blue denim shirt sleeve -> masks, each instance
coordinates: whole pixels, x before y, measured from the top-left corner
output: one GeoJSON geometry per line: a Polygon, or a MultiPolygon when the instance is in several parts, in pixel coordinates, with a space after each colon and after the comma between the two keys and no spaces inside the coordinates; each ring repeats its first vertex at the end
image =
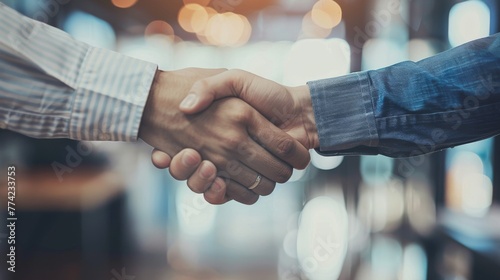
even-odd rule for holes
{"type": "Polygon", "coordinates": [[[379,70],[355,73],[341,77],[317,81],[309,82],[313,106],[320,142],[319,153],[325,155],[344,155],[381,154],[393,157],[413,156],[428,153],[494,136],[500,133],[500,33],[492,36],[474,41],[419,62],[404,62],[379,70]]]}

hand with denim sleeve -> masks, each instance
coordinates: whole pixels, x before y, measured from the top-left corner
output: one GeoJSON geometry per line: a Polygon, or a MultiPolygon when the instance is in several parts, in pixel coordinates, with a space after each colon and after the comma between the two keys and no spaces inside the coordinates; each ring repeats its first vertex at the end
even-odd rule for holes
{"type": "MultiPolygon", "coordinates": [[[[244,101],[254,108],[275,125],[297,140],[307,149],[315,148],[318,144],[317,132],[315,127],[309,91],[307,85],[296,87],[286,87],[274,82],[241,70],[231,70],[196,82],[191,89],[189,94],[179,106],[183,112],[193,116],[210,109],[213,101],[227,99],[227,97],[236,97],[244,101]]],[[[170,158],[159,151],[153,151],[153,163],[160,168],[166,168],[169,164],[171,173],[181,179],[188,179],[188,185],[193,189],[198,189],[207,184],[200,171],[210,163],[205,163],[199,166],[202,157],[193,150],[186,150],[175,156],[170,163],[170,158]],[[195,164],[190,165],[187,160],[195,164]]],[[[222,202],[222,195],[211,188],[205,190],[205,196],[210,203],[218,204],[222,202]]],[[[298,161],[308,164],[309,155],[300,155],[304,158],[298,161]]],[[[213,176],[208,178],[213,181],[213,176]]]]}
{"type": "MultiPolygon", "coordinates": [[[[153,84],[151,92],[145,107],[139,133],[141,139],[169,155],[175,155],[185,148],[190,148],[198,152],[203,160],[210,161],[213,165],[204,162],[200,162],[200,172],[204,169],[212,169],[212,175],[202,172],[203,184],[198,184],[192,179],[187,182],[193,191],[202,193],[211,188],[222,193],[235,200],[247,204],[252,204],[258,199],[258,195],[266,195],[272,192],[276,182],[282,183],[288,180],[292,172],[292,167],[305,168],[309,161],[309,152],[302,144],[270,122],[244,101],[234,98],[226,99],[215,102],[209,108],[198,114],[187,115],[179,110],[179,105],[195,82],[201,78],[199,74],[209,70],[187,69],[181,71],[159,72],[153,84]],[[259,184],[250,189],[259,177],[259,184]],[[218,169],[216,181],[214,167],[218,169]]],[[[187,163],[192,162],[189,157],[187,163]]]]}

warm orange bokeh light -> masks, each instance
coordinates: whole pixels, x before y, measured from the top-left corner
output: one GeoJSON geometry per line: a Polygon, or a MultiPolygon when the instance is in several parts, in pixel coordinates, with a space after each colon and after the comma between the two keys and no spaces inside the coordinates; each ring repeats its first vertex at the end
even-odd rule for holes
{"type": "Polygon", "coordinates": [[[212,1],[210,0],[183,0],[184,4],[198,4],[202,6],[208,6],[208,4],[212,1]]]}
{"type": "Polygon", "coordinates": [[[220,45],[222,44],[221,37],[223,37],[219,34],[219,30],[224,28],[225,16],[222,14],[217,14],[213,16],[212,16],[208,22],[207,27],[204,33],[208,42],[213,45],[220,45]]]}
{"type": "Polygon", "coordinates": [[[313,20],[311,11],[304,16],[302,24],[302,30],[301,35],[299,39],[316,38],[325,38],[329,36],[332,30],[331,28],[324,28],[320,26],[318,26],[313,20]]]}
{"type": "Polygon", "coordinates": [[[123,8],[129,8],[136,4],[138,0],[111,0],[112,4],[116,6],[116,7],[123,8]]]}
{"type": "Polygon", "coordinates": [[[236,46],[241,46],[247,43],[249,40],[251,36],[252,32],[252,27],[249,21],[246,17],[242,15],[238,15],[243,23],[244,27],[243,31],[240,36],[238,40],[235,45],[236,46]]]}
{"type": "Polygon", "coordinates": [[[317,26],[327,29],[330,29],[336,26],[341,22],[342,16],[342,10],[338,3],[334,1],[330,0],[319,0],[313,7],[311,14],[312,19],[317,26]]]}
{"type": "Polygon", "coordinates": [[[159,20],[155,20],[148,24],[145,30],[145,37],[148,38],[150,37],[159,35],[160,36],[164,36],[169,39],[173,41],[175,36],[173,27],[171,25],[164,21],[159,20]]]}
{"type": "Polygon", "coordinates": [[[219,13],[213,8],[211,7],[204,7],[209,17],[210,18],[215,15],[219,13]]]}
{"type": "Polygon", "coordinates": [[[250,37],[252,28],[247,18],[244,16],[229,12],[222,14],[217,14],[211,17],[208,22],[207,27],[203,35],[199,37],[202,42],[207,42],[212,45],[221,46],[229,46],[234,47],[243,45],[248,42],[250,37]]]}
{"type": "Polygon", "coordinates": [[[180,12],[178,17],[179,23],[183,29],[187,31],[187,32],[196,33],[203,31],[205,28],[209,19],[209,16],[206,8],[198,4],[187,4],[181,8],[180,12]]]}

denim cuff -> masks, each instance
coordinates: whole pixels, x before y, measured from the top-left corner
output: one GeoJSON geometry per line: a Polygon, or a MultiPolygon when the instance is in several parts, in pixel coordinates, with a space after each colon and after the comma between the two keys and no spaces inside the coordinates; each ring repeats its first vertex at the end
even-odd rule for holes
{"type": "Polygon", "coordinates": [[[341,77],[333,78],[310,82],[308,84],[310,88],[314,113],[319,136],[320,146],[318,150],[321,154],[332,155],[370,153],[376,154],[376,148],[371,152],[372,148],[378,145],[378,135],[375,120],[374,112],[370,90],[369,75],[365,72],[360,72],[351,74],[341,77]]]}

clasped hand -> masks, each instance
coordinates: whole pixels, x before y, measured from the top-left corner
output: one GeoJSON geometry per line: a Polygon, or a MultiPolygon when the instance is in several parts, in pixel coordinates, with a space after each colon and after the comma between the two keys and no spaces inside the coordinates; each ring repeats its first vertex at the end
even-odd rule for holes
{"type": "Polygon", "coordinates": [[[155,148],[152,155],[153,164],[160,168],[170,167],[171,176],[179,180],[186,180],[190,189],[197,193],[203,193],[206,200],[213,204],[222,204],[232,199],[245,204],[254,204],[261,195],[268,195],[274,190],[276,182],[281,183],[286,182],[292,174],[293,168],[304,169],[311,159],[307,150],[318,146],[318,140],[309,92],[307,86],[293,88],[287,87],[240,70],[212,70],[191,68],[172,72],[158,71],[141,121],[139,137],[155,148]]]}

